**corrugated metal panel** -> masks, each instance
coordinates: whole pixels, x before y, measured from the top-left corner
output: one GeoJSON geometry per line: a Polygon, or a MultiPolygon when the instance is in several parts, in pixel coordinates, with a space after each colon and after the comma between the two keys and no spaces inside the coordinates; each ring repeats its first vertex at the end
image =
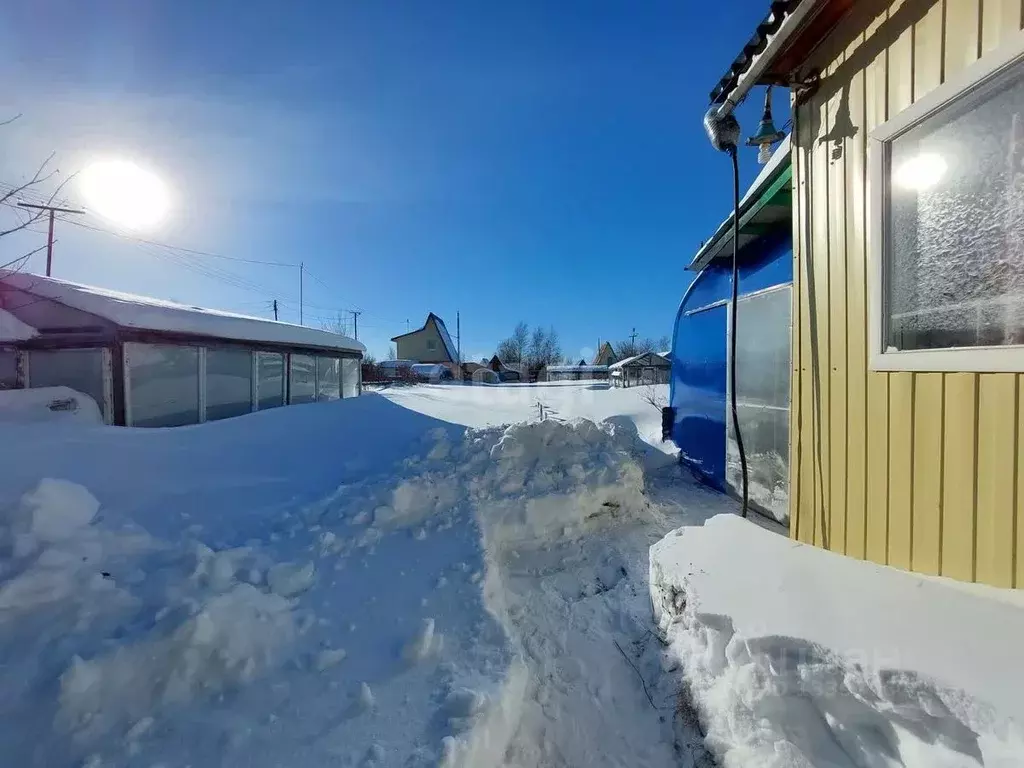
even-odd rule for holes
{"type": "Polygon", "coordinates": [[[1022,29],[1022,0],[903,0],[880,12],[871,4],[859,4],[818,50],[814,62],[825,74],[820,93],[796,110],[794,137],[794,247],[793,424],[791,475],[791,533],[798,539],[896,566],[999,585],[1024,586],[1024,495],[1017,491],[1024,463],[1019,445],[1024,423],[1024,396],[1018,374],[871,372],[867,366],[865,203],[869,200],[864,137],[883,122],[1022,29]]]}
{"type": "MultiPolygon", "coordinates": [[[[846,410],[846,554],[859,558],[865,558],[867,524],[866,503],[866,377],[860,363],[866,356],[865,211],[864,187],[859,181],[864,175],[865,131],[859,131],[853,136],[845,137],[843,149],[845,166],[846,304],[846,359],[845,364],[847,395],[846,410]]],[[[865,73],[859,70],[853,74],[847,93],[849,113],[854,124],[863,125],[865,114],[865,73]]],[[[847,61],[857,55],[864,42],[865,34],[857,34],[846,53],[847,61]]]]}
{"type": "MultiPolygon", "coordinates": [[[[829,290],[828,312],[830,320],[830,332],[828,374],[829,380],[829,428],[826,433],[829,440],[829,543],[834,551],[846,553],[846,482],[847,442],[846,438],[847,400],[847,341],[846,272],[847,268],[846,233],[846,184],[845,151],[837,159],[835,150],[842,146],[841,131],[844,113],[848,108],[844,90],[839,90],[829,99],[826,109],[826,135],[837,136],[825,144],[829,159],[828,179],[830,204],[828,214],[829,261],[827,277],[829,290]]],[[[844,63],[846,54],[840,54],[832,65],[833,72],[844,63]]]]}

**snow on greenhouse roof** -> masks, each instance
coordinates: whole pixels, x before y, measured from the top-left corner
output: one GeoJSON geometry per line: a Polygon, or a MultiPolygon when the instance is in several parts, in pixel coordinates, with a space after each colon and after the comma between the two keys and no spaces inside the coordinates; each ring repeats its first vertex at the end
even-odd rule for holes
{"type": "Polygon", "coordinates": [[[11,341],[24,341],[32,338],[38,335],[36,329],[28,325],[7,311],[0,309],[0,342],[11,341]]]}
{"type": "Polygon", "coordinates": [[[348,337],[318,329],[218,310],[185,305],[161,299],[130,294],[27,273],[0,272],[0,282],[38,297],[49,299],[69,307],[90,313],[126,328],[198,335],[242,341],[266,342],[364,352],[364,345],[348,337]]]}
{"type": "Polygon", "coordinates": [[[610,370],[618,370],[634,362],[646,357],[650,356],[662,358],[665,363],[670,363],[665,354],[654,352],[647,352],[629,357],[612,364],[609,367],[610,370]]]}
{"type": "Polygon", "coordinates": [[[604,372],[609,370],[609,367],[604,365],[550,365],[545,368],[549,373],[554,372],[604,372]]]}

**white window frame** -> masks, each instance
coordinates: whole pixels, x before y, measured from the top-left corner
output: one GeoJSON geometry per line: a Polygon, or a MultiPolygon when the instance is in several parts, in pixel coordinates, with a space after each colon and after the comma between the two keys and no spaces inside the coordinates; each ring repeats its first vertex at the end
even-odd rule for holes
{"type": "Polygon", "coordinates": [[[1019,34],[1013,41],[983,57],[874,130],[868,137],[868,251],[871,262],[869,266],[869,369],[878,371],[1024,372],[1024,345],[983,346],[914,350],[886,351],[883,345],[883,330],[887,309],[883,290],[885,279],[885,231],[889,184],[886,145],[965,95],[1024,60],[1024,34],[1019,34]]]}

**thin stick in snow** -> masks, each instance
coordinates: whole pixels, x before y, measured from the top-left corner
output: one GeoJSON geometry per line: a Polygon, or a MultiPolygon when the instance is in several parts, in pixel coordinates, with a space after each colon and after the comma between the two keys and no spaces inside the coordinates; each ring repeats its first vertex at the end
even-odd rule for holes
{"type": "Polygon", "coordinates": [[[645,694],[649,702],[653,709],[657,710],[659,709],[655,704],[647,687],[644,679],[641,673],[637,667],[620,646],[617,641],[613,639],[613,642],[623,657],[635,671],[641,682],[645,694]]]}

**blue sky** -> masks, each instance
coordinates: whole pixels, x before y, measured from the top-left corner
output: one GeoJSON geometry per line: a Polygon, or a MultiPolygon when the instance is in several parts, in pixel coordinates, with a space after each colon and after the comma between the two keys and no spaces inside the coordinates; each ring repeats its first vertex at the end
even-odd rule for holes
{"type": "MultiPolygon", "coordinates": [[[[567,353],[586,355],[600,339],[668,335],[689,274],[682,268],[727,212],[731,197],[728,160],[711,149],[700,127],[709,92],[767,10],[767,0],[735,0],[700,7],[676,2],[360,2],[238,3],[45,0],[0,9],[0,59],[9,89],[4,108],[24,116],[2,130],[1,182],[14,184],[52,151],[65,176],[98,156],[132,158],[164,176],[175,195],[172,216],[149,239],[242,258],[307,264],[305,322],[316,325],[344,309],[361,308],[360,339],[380,355],[391,337],[436,311],[454,331],[456,311],[461,312],[465,358],[488,354],[519,320],[556,327],[567,353]]],[[[282,320],[298,320],[298,269],[178,255],[59,223],[54,276],[269,317],[269,300],[279,299],[282,320]]],[[[41,232],[0,240],[0,264],[42,242],[41,232]]],[[[745,134],[753,132],[760,113],[760,93],[739,111],[745,134]]],[[[753,149],[740,156],[745,183],[758,173],[753,149]]],[[[783,91],[775,99],[777,123],[787,115],[783,91]]],[[[41,254],[28,269],[43,271],[41,254]]]]}

